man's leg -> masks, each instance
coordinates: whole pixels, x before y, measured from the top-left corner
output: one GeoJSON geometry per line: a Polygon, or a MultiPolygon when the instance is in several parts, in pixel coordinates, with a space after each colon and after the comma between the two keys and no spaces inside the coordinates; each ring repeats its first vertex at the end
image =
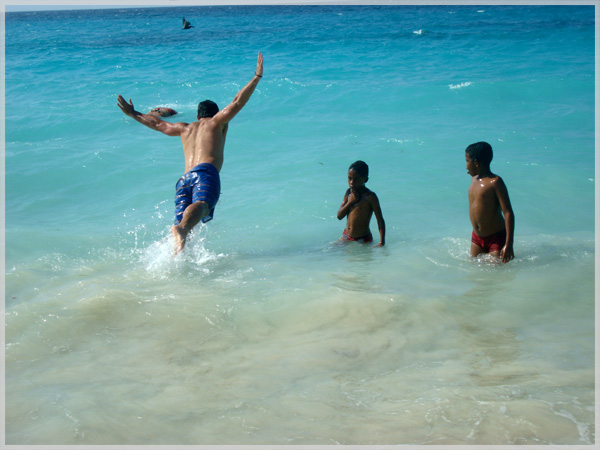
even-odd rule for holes
{"type": "Polygon", "coordinates": [[[208,203],[201,201],[193,203],[186,208],[183,214],[181,222],[177,225],[175,225],[170,229],[175,239],[175,255],[181,252],[184,248],[187,236],[192,229],[205,217],[209,214],[210,210],[208,203]]]}

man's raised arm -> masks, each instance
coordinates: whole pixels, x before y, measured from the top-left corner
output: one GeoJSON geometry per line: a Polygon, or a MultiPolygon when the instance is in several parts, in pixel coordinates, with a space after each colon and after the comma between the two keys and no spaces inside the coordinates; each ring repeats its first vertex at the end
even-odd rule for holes
{"type": "Polygon", "coordinates": [[[143,114],[135,110],[130,98],[128,103],[120,94],[118,97],[118,106],[127,116],[131,117],[140,123],[156,131],[158,131],[169,136],[180,136],[187,124],[182,122],[178,123],[172,123],[164,121],[155,115],[143,114]]]}
{"type": "Polygon", "coordinates": [[[233,119],[238,112],[243,108],[250,98],[263,75],[263,56],[259,51],[258,56],[256,69],[254,77],[238,92],[230,104],[217,113],[213,118],[220,122],[226,124],[233,119]]]}

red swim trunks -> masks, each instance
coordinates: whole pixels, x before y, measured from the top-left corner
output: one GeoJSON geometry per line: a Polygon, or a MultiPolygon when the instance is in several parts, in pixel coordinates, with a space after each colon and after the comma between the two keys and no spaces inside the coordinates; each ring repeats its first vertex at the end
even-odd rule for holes
{"type": "Polygon", "coordinates": [[[343,234],[342,239],[349,241],[361,241],[361,239],[363,243],[369,243],[373,241],[373,237],[371,232],[370,232],[366,235],[358,238],[352,237],[348,234],[346,230],[344,230],[343,234]]]}
{"type": "Polygon", "coordinates": [[[486,253],[497,251],[501,251],[506,243],[506,229],[504,229],[489,236],[483,237],[477,235],[473,230],[471,242],[476,245],[482,248],[486,253]]]}

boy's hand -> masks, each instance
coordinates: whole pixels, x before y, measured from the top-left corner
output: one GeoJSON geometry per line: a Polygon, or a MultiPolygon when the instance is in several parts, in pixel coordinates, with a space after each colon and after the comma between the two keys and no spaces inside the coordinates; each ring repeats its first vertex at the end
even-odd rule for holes
{"type": "Polygon", "coordinates": [[[514,259],[514,252],[512,246],[505,246],[501,251],[501,252],[500,256],[502,260],[502,263],[506,263],[514,259]]]}
{"type": "Polygon", "coordinates": [[[352,190],[351,190],[349,195],[348,198],[348,204],[352,204],[358,202],[360,199],[360,194],[352,190]]]}

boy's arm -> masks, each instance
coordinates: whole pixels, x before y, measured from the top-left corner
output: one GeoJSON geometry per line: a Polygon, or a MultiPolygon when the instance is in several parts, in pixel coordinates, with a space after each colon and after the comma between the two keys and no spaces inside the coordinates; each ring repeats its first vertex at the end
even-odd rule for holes
{"type": "Polygon", "coordinates": [[[245,105],[250,98],[263,75],[263,56],[259,51],[255,74],[251,80],[238,92],[230,104],[216,114],[213,119],[224,125],[230,122],[245,105]]]}
{"type": "Polygon", "coordinates": [[[348,189],[345,194],[343,201],[338,211],[337,216],[338,220],[342,220],[349,212],[351,206],[357,201],[356,196],[352,193],[350,189],[348,189]]]}
{"type": "Polygon", "coordinates": [[[180,136],[188,124],[182,122],[176,123],[172,123],[164,121],[155,115],[143,114],[135,110],[130,98],[128,103],[120,94],[118,97],[118,106],[127,116],[131,117],[140,123],[154,130],[169,136],[180,136]]]}
{"type": "Polygon", "coordinates": [[[496,182],[496,194],[505,219],[506,237],[506,242],[501,252],[501,258],[503,263],[507,263],[514,258],[513,242],[514,236],[515,218],[506,186],[500,176],[497,184],[496,182]]]}
{"type": "Polygon", "coordinates": [[[370,197],[370,202],[374,213],[377,220],[380,237],[380,242],[375,246],[385,246],[385,234],[386,232],[385,221],[383,217],[380,205],[378,198],[374,192],[370,197]]]}

